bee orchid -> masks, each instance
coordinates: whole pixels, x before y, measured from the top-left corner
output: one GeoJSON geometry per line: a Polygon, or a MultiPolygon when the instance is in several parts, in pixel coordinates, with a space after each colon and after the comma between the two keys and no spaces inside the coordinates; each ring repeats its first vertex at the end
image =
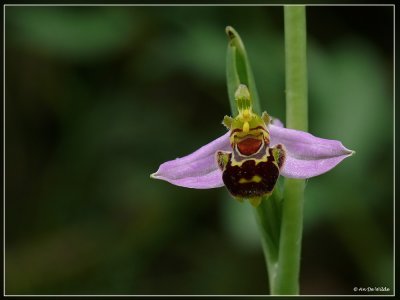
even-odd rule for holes
{"type": "Polygon", "coordinates": [[[248,88],[242,83],[234,94],[238,109],[238,115],[233,118],[225,116],[223,123],[228,129],[227,133],[188,155],[161,164],[157,172],[151,175],[152,178],[164,180],[178,186],[199,189],[205,189],[221,187],[225,185],[229,192],[238,200],[247,199],[255,206],[259,205],[263,196],[267,196],[271,194],[279,176],[294,178],[305,179],[317,176],[329,171],[354,152],[344,147],[340,141],[318,138],[307,132],[284,128],[282,123],[276,119],[271,120],[266,111],[260,116],[253,112],[251,98],[248,88]]]}

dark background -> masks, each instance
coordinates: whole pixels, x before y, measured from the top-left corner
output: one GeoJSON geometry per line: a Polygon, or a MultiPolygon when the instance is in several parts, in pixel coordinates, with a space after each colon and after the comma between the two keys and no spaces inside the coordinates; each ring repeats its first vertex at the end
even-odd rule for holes
{"type": "MultiPolygon", "coordinates": [[[[263,107],[272,115],[284,121],[284,55],[283,8],[279,6],[242,7],[122,7],[84,7],[6,6],[5,11],[5,226],[5,285],[7,294],[267,294],[268,290],[264,260],[250,205],[234,201],[224,188],[209,190],[185,189],[148,178],[162,162],[187,154],[224,133],[221,120],[229,111],[225,77],[226,25],[231,25],[239,32],[247,48],[263,107]]],[[[301,293],[306,294],[354,294],[353,287],[389,287],[392,294],[393,260],[393,6],[312,6],[307,8],[310,132],[321,137],[341,140],[345,146],[358,152],[329,173],[308,180],[306,194],[301,279],[301,293]]]]}

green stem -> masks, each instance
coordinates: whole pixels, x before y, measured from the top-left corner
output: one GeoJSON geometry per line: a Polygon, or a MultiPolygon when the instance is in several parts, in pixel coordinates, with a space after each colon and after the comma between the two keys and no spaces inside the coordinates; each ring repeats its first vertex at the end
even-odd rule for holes
{"type": "MultiPolygon", "coordinates": [[[[285,30],[286,96],[286,117],[287,127],[305,131],[308,129],[307,85],[306,38],[306,19],[304,6],[285,6],[284,10],[285,30]]],[[[279,246],[278,270],[277,270],[276,279],[272,288],[272,294],[288,295],[299,294],[299,283],[300,261],[301,246],[303,219],[303,208],[305,181],[297,179],[286,179],[284,184],[283,207],[279,246]]]]}
{"type": "Polygon", "coordinates": [[[307,89],[307,69],[306,46],[306,25],[305,6],[285,6],[284,10],[285,32],[285,63],[286,85],[286,125],[288,128],[292,128],[304,131],[308,131],[308,112],[307,89]]]}

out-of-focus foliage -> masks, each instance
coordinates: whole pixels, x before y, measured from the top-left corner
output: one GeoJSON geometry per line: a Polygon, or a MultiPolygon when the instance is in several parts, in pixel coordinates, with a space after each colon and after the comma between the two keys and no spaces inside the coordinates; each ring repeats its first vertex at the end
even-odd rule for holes
{"type": "MultiPolygon", "coordinates": [[[[241,35],[247,48],[264,109],[284,121],[284,76],[283,11],[282,7],[40,7],[6,6],[5,11],[6,57],[5,140],[6,294],[267,294],[267,279],[259,239],[249,205],[235,202],[223,188],[212,190],[189,190],[148,178],[162,162],[187,154],[223,133],[222,118],[229,110],[225,81],[226,24],[234,26],[241,35]]],[[[393,263],[393,178],[392,7],[308,7],[310,130],[315,135],[339,140],[358,153],[329,173],[307,181],[301,283],[302,294],[353,294],[353,287],[392,287],[393,263]]]]}

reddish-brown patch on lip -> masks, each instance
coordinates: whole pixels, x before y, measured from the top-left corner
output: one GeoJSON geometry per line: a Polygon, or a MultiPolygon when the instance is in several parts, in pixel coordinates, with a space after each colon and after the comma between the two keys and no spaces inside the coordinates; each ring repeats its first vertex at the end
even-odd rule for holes
{"type": "Polygon", "coordinates": [[[262,141],[258,139],[251,138],[247,138],[237,143],[237,145],[238,149],[241,154],[248,156],[253,154],[257,152],[261,146],[262,145],[262,141]]]}

